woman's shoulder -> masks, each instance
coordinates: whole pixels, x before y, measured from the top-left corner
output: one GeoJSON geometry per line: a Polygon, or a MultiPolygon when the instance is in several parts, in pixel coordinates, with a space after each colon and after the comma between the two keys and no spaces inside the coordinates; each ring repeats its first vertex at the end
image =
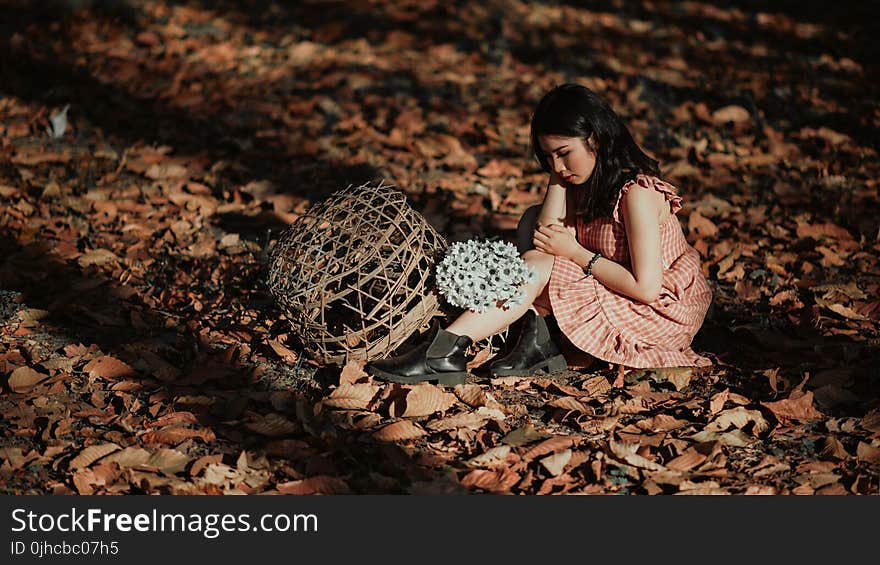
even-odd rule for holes
{"type": "Polygon", "coordinates": [[[678,191],[676,187],[657,176],[645,173],[638,173],[635,177],[624,184],[621,190],[624,193],[628,192],[630,188],[637,187],[654,190],[661,193],[677,196],[678,191]]]}
{"type": "Polygon", "coordinates": [[[669,209],[672,214],[676,213],[682,208],[681,199],[675,186],[663,180],[656,176],[644,173],[639,173],[632,179],[628,181],[622,186],[619,197],[613,212],[613,218],[618,221],[622,221],[621,208],[629,198],[627,196],[631,191],[648,192],[653,193],[656,197],[659,205],[664,201],[669,203],[669,209]]]}

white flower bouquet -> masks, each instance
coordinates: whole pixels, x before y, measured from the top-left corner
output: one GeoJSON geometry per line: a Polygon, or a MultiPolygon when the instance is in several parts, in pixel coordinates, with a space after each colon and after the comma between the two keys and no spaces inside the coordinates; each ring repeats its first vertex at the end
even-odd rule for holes
{"type": "Polygon", "coordinates": [[[442,261],[436,266],[436,280],[439,291],[450,304],[477,312],[483,312],[497,305],[507,310],[511,306],[522,304],[525,296],[522,286],[533,281],[536,276],[534,269],[524,262],[514,246],[509,242],[473,239],[465,242],[454,242],[447,250],[442,261]]]}

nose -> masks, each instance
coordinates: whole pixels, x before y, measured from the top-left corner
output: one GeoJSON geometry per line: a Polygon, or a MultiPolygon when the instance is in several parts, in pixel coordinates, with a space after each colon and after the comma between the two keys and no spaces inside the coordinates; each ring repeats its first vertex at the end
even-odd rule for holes
{"type": "Polygon", "coordinates": [[[565,168],[563,162],[561,158],[557,156],[551,156],[552,162],[551,161],[552,169],[557,173],[561,173],[565,168]]]}

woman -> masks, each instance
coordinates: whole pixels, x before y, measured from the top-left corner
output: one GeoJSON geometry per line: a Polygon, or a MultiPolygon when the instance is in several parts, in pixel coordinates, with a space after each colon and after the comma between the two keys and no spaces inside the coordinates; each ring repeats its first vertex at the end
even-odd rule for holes
{"type": "MultiPolygon", "coordinates": [[[[537,105],[530,124],[534,155],[549,176],[548,187],[533,230],[532,249],[521,249],[523,260],[537,271],[537,279],[525,287],[526,298],[521,305],[475,313],[469,310],[405,355],[369,363],[365,369],[378,379],[404,383],[431,381],[452,385],[465,382],[468,349],[474,342],[499,332],[525,314],[521,332],[511,352],[490,365],[491,375],[527,375],[537,370],[557,371],[567,367],[542,318],[551,311],[564,335],[580,349],[597,358],[634,368],[712,365],[689,347],[711,303],[711,290],[701,272],[698,252],[688,244],[675,214],[682,208],[674,187],[659,179],[658,163],[639,148],[623,121],[601,98],[584,86],[566,83],[548,92],[537,105]]],[[[531,232],[528,212],[519,226],[531,232]]]]}

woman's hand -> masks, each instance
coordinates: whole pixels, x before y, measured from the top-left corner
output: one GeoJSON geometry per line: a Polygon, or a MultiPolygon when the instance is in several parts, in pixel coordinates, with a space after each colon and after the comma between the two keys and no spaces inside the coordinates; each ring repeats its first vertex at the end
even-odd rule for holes
{"type": "Polygon", "coordinates": [[[539,225],[534,233],[533,242],[536,249],[545,253],[571,259],[584,248],[578,243],[572,230],[558,224],[550,224],[548,225],[539,225]]]}

